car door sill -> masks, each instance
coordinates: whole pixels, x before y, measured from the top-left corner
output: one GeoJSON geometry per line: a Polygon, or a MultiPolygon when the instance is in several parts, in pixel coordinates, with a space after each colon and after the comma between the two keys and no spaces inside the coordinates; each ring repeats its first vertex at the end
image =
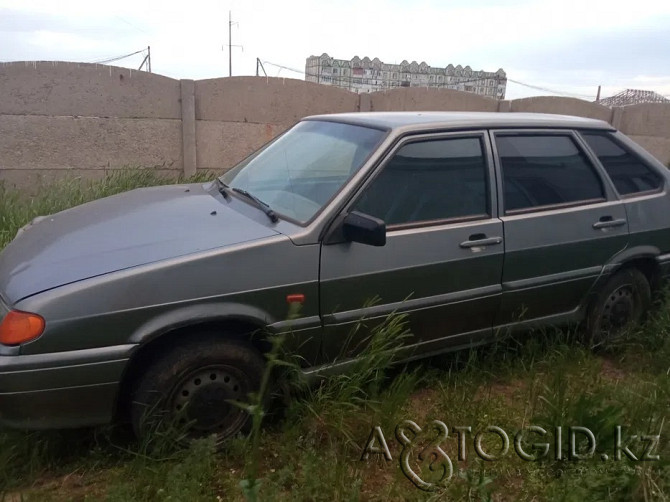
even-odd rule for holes
{"type": "Polygon", "coordinates": [[[500,285],[493,285],[461,291],[454,292],[427,297],[414,299],[410,298],[402,301],[379,305],[375,305],[370,307],[324,315],[323,318],[324,325],[337,325],[360,321],[362,319],[372,319],[386,316],[392,313],[412,312],[427,308],[437,307],[448,304],[500,295],[502,288],[500,285]]]}
{"type": "MultiPolygon", "coordinates": [[[[392,365],[401,364],[450,352],[478,346],[487,343],[495,336],[491,328],[472,331],[449,336],[438,339],[434,339],[396,348],[402,355],[392,365]],[[431,345],[437,347],[431,349],[431,345]]],[[[345,373],[359,361],[360,357],[352,357],[300,370],[308,380],[318,379],[345,373]]]]}

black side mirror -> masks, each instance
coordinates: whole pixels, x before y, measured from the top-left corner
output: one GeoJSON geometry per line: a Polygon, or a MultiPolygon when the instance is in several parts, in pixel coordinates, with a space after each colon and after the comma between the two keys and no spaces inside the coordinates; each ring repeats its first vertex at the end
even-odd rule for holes
{"type": "Polygon", "coordinates": [[[342,228],[344,236],[348,241],[357,242],[374,246],[384,246],[386,242],[386,227],[384,221],[369,215],[355,211],[347,215],[344,219],[342,228]]]}

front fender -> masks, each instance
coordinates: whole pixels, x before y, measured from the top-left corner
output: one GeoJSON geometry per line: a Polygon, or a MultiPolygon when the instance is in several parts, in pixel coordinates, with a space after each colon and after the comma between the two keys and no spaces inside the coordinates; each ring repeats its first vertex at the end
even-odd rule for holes
{"type": "Polygon", "coordinates": [[[234,302],[223,302],[219,303],[200,304],[184,306],[164,312],[140,325],[129,338],[128,343],[139,344],[144,344],[166,332],[181,327],[209,322],[216,322],[228,320],[241,321],[262,328],[277,321],[267,312],[257,307],[234,302]]]}

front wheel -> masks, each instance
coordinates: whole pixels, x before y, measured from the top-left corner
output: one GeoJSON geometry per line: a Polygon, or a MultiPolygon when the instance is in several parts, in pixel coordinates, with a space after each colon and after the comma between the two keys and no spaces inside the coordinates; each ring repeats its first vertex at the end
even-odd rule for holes
{"type": "Polygon", "coordinates": [[[587,339],[594,348],[614,340],[623,334],[625,330],[641,320],[651,304],[651,292],[649,283],[645,276],[639,270],[631,268],[620,271],[612,276],[601,290],[590,309],[587,319],[586,326],[587,339]]]}
{"type": "Polygon", "coordinates": [[[151,365],[139,380],[132,397],[131,418],[135,432],[139,438],[162,426],[176,427],[191,439],[215,434],[219,442],[241,432],[248,432],[252,417],[242,408],[234,403],[248,403],[249,393],[259,391],[264,365],[263,357],[253,348],[241,342],[228,340],[222,341],[219,335],[198,337],[171,349],[151,365]]]}

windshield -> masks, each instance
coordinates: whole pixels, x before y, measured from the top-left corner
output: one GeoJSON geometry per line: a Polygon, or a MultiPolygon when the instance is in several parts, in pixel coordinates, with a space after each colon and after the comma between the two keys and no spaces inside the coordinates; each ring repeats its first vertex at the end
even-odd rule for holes
{"type": "Polygon", "coordinates": [[[279,214],[304,224],[319,212],[353,174],[357,172],[385,134],[382,130],[326,121],[303,121],[227,172],[220,179],[232,188],[243,189],[261,200],[279,214]]]}

